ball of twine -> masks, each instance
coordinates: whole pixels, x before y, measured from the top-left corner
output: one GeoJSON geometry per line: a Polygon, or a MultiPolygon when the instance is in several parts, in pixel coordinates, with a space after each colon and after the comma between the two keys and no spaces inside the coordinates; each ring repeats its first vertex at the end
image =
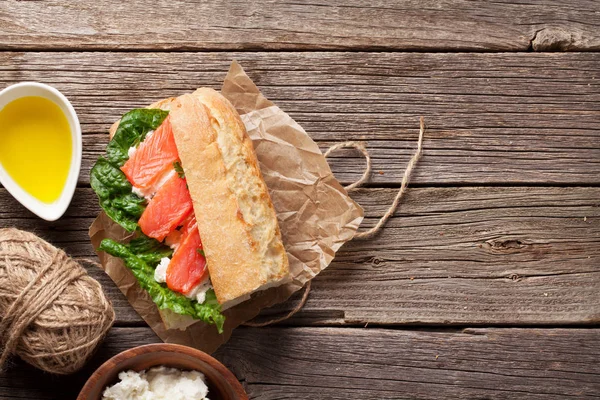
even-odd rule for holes
{"type": "Polygon", "coordinates": [[[88,275],[80,265],[60,250],[33,234],[12,228],[0,229],[0,326],[0,342],[1,348],[0,369],[11,354],[15,354],[28,363],[45,371],[58,374],[70,374],[81,368],[100,342],[114,321],[114,310],[105,296],[99,283],[88,275]]]}

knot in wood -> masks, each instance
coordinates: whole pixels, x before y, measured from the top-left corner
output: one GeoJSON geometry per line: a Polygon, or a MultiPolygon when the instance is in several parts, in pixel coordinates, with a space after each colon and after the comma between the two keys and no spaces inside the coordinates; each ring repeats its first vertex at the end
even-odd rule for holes
{"type": "Polygon", "coordinates": [[[380,267],[383,262],[384,261],[380,258],[376,256],[374,256],[371,260],[371,264],[375,267],[380,267]]]}
{"type": "Polygon", "coordinates": [[[582,32],[575,29],[571,29],[567,30],[555,27],[550,27],[548,28],[543,28],[536,32],[531,42],[531,49],[534,51],[575,51],[585,47],[590,38],[584,38],[582,32]]]}
{"type": "Polygon", "coordinates": [[[492,253],[497,254],[509,254],[518,252],[527,246],[522,241],[515,239],[505,239],[503,240],[499,239],[493,239],[487,241],[483,243],[482,248],[487,250],[492,253]]]}

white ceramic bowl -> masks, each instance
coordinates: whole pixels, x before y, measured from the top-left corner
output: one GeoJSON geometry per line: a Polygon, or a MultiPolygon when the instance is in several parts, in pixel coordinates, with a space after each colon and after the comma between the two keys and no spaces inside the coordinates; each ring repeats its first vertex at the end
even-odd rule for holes
{"type": "Polygon", "coordinates": [[[8,87],[0,92],[0,110],[9,103],[21,97],[34,96],[42,97],[52,101],[61,108],[69,123],[72,143],[72,154],[70,164],[70,168],[64,188],[58,200],[50,204],[40,201],[22,189],[9,175],[0,164],[0,182],[14,198],[35,214],[48,221],[55,221],[63,215],[71,202],[76,186],[80,169],[82,154],[82,145],[81,130],[78,118],[74,109],[65,96],[56,89],[48,85],[35,82],[23,82],[8,87]]]}

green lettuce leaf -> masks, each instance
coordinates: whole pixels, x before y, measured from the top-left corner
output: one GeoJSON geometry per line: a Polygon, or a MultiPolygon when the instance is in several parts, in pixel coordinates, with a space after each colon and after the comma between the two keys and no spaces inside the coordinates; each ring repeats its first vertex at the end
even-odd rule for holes
{"type": "Polygon", "coordinates": [[[130,232],[136,231],[138,227],[138,219],[117,208],[113,207],[110,200],[104,200],[100,202],[100,204],[104,211],[112,220],[116,222],[125,229],[130,232]]]}
{"type": "Polygon", "coordinates": [[[146,136],[149,131],[158,128],[169,112],[157,109],[135,109],[125,114],[121,120],[113,139],[108,143],[106,157],[101,156],[91,170],[90,175],[90,182],[93,189],[99,197],[101,207],[111,219],[130,232],[135,231],[138,227],[137,221],[144,211],[146,203],[145,199],[132,193],[132,186],[120,168],[129,158],[128,151],[130,147],[138,145],[146,136]]]}
{"type": "Polygon", "coordinates": [[[117,209],[121,210],[129,215],[130,215],[139,219],[145,209],[146,200],[132,193],[128,193],[122,196],[116,197],[112,200],[112,206],[117,209]]]}
{"type": "Polygon", "coordinates": [[[191,316],[195,319],[201,320],[207,323],[215,325],[219,333],[223,333],[223,326],[225,319],[220,310],[220,306],[212,289],[207,292],[205,302],[201,304],[169,289],[163,284],[159,283],[154,280],[154,268],[137,255],[132,252],[132,248],[139,250],[144,248],[147,253],[152,240],[143,239],[133,244],[125,245],[117,242],[111,239],[104,239],[101,243],[99,250],[104,251],[109,254],[120,258],[124,261],[126,266],[130,269],[140,284],[142,288],[146,290],[160,309],[169,309],[178,314],[191,316]]]}
{"type": "Polygon", "coordinates": [[[136,109],[124,114],[114,135],[107,147],[107,159],[113,164],[120,167],[129,159],[128,152],[130,147],[135,146],[142,142],[149,131],[158,128],[167,116],[169,112],[158,109],[136,109]]]}
{"type": "Polygon", "coordinates": [[[137,222],[144,209],[144,205],[145,200],[131,193],[132,186],[126,178],[122,171],[111,164],[105,158],[100,157],[90,172],[90,180],[91,186],[98,196],[100,201],[100,205],[109,217],[128,231],[132,232],[136,230],[138,226],[137,222]]]}
{"type": "Polygon", "coordinates": [[[131,240],[127,246],[131,252],[151,266],[156,267],[162,258],[167,257],[171,257],[174,251],[169,247],[152,238],[140,233],[140,236],[131,240]]]}
{"type": "Polygon", "coordinates": [[[144,253],[151,252],[161,248],[162,244],[157,240],[153,238],[147,236],[143,234],[139,234],[141,235],[131,240],[128,244],[129,249],[134,253],[140,255],[138,254],[144,253]]]}

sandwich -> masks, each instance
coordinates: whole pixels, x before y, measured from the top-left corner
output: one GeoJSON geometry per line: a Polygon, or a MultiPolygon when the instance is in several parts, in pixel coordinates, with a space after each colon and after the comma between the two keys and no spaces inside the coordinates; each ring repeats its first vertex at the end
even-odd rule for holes
{"type": "Polygon", "coordinates": [[[104,238],[99,249],[113,256],[120,257],[158,307],[167,328],[183,328],[199,320],[214,325],[221,333],[225,319],[222,311],[250,298],[252,293],[289,282],[289,267],[274,208],[262,177],[252,143],[236,110],[222,95],[212,89],[202,88],[192,93],[160,101],[144,109],[135,109],[125,114],[110,130],[111,138],[104,156],[100,157],[90,172],[91,186],[98,196],[101,207],[108,217],[132,234],[127,243],[104,238]]]}

